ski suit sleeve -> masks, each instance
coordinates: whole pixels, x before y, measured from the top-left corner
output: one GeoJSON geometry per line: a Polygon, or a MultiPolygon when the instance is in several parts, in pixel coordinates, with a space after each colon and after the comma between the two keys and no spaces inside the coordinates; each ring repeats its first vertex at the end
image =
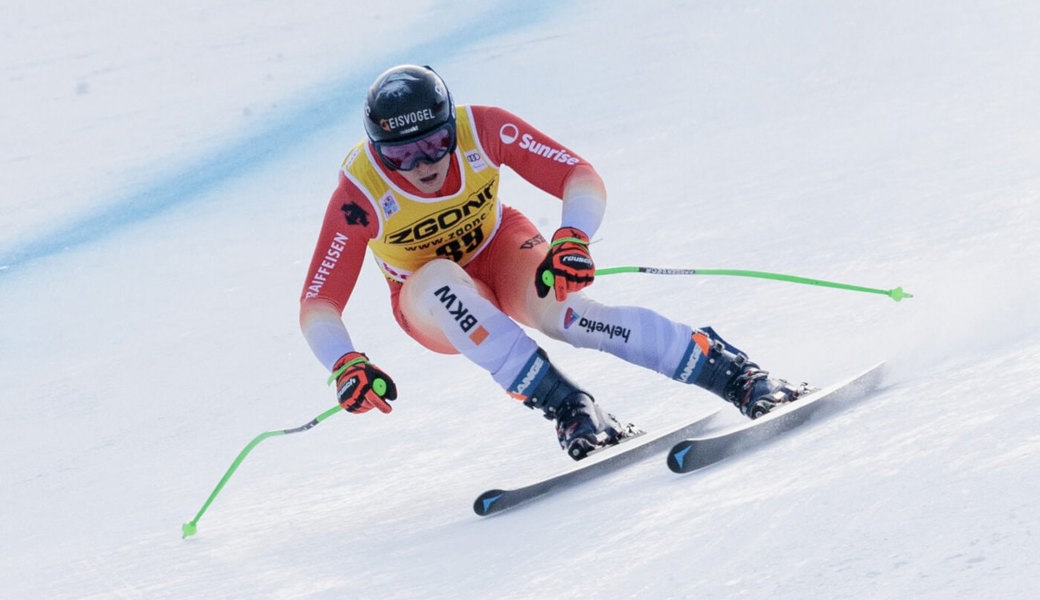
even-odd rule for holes
{"type": "Polygon", "coordinates": [[[342,314],[358,279],[368,243],[378,232],[378,221],[367,198],[341,174],[339,185],[330,199],[300,297],[300,328],[311,350],[322,364],[331,371],[339,358],[355,349],[342,319],[342,314]],[[359,218],[359,211],[367,212],[367,217],[359,218]]]}
{"type": "Polygon", "coordinates": [[[575,153],[512,113],[498,107],[474,105],[470,107],[480,142],[491,161],[497,165],[506,165],[531,184],[563,201],[561,226],[577,228],[592,237],[602,221],[606,205],[606,191],[602,180],[592,165],[575,153]]]}

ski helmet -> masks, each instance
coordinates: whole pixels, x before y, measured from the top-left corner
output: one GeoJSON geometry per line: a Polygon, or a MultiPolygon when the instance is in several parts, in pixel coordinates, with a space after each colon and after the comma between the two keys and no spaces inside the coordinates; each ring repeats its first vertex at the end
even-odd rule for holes
{"type": "Polygon", "coordinates": [[[453,100],[443,79],[428,66],[400,65],[391,68],[380,75],[369,89],[364,108],[364,123],[368,137],[374,143],[402,143],[415,140],[447,123],[454,125],[455,117],[453,100]]]}

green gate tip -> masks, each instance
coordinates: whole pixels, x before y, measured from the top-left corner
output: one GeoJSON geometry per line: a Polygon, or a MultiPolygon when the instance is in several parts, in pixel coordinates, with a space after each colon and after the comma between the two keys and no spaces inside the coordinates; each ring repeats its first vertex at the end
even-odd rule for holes
{"type": "Polygon", "coordinates": [[[888,295],[894,300],[898,302],[905,298],[914,298],[913,294],[908,293],[904,291],[902,287],[898,287],[888,291],[888,295]]]}

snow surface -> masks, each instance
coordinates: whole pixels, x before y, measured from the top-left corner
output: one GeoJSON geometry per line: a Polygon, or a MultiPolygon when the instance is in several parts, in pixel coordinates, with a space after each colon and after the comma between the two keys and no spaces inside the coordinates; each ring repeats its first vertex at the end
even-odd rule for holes
{"type": "MultiPolygon", "coordinates": [[[[1029,0],[591,2],[320,2],[144,2],[7,1],[0,27],[0,388],[3,409],[0,564],[4,598],[1023,598],[1035,593],[1040,529],[1040,324],[1035,301],[1040,291],[1040,5],[1029,0]],[[433,64],[463,103],[496,103],[517,112],[592,160],[606,180],[613,201],[594,251],[598,264],[770,270],[911,292],[911,301],[743,278],[618,275],[600,278],[590,292],[603,302],[643,304],[695,325],[710,325],[779,375],[826,384],[881,359],[892,366],[881,394],[706,472],[675,477],[660,457],[496,518],[480,519],[470,509],[476,494],[568,468],[547,421],[512,404],[476,366],[419,349],[393,325],[380,276],[368,265],[346,318],[356,342],[396,379],[402,394],[392,414],[336,415],[308,432],[267,440],[250,455],[186,541],[179,536],[238,452],[259,432],[300,426],[335,403],[297,327],[297,296],[341,157],[361,134],[360,105],[366,85],[386,66],[405,61],[433,64]]],[[[615,413],[652,430],[711,411],[720,401],[603,355],[542,340],[556,360],[615,413]]],[[[551,233],[560,210],[554,200],[507,175],[502,195],[551,233]]]]}

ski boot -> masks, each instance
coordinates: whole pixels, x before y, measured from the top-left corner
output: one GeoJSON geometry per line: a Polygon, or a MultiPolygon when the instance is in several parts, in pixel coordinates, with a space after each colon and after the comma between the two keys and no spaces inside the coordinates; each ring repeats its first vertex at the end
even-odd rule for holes
{"type": "Polygon", "coordinates": [[[796,386],[783,379],[775,378],[770,378],[768,372],[760,369],[755,363],[747,362],[744,370],[734,381],[733,388],[727,396],[727,400],[736,405],[746,417],[755,419],[771,411],[779,405],[795,401],[803,395],[815,390],[804,382],[796,386]]]}
{"type": "Polygon", "coordinates": [[[632,424],[622,425],[614,416],[603,411],[589,394],[578,388],[550,363],[544,351],[539,348],[525,372],[524,380],[531,383],[533,390],[526,397],[524,404],[533,409],[541,409],[546,419],[555,420],[558,440],[562,449],[574,460],[581,460],[594,451],[618,444],[622,439],[643,433],[632,424]]]}
{"type": "Polygon", "coordinates": [[[692,345],[695,353],[699,350],[702,354],[697,361],[691,383],[710,391],[736,406],[742,414],[752,419],[757,419],[782,404],[792,402],[816,389],[805,383],[793,385],[783,379],[770,377],[768,372],[749,360],[747,355],[724,341],[709,327],[694,332],[692,345]]]}
{"type": "Polygon", "coordinates": [[[613,415],[603,412],[590,396],[581,391],[567,400],[556,416],[556,430],[559,443],[572,459],[580,460],[596,450],[618,444],[622,439],[643,433],[632,424],[622,425],[613,415]]]}

